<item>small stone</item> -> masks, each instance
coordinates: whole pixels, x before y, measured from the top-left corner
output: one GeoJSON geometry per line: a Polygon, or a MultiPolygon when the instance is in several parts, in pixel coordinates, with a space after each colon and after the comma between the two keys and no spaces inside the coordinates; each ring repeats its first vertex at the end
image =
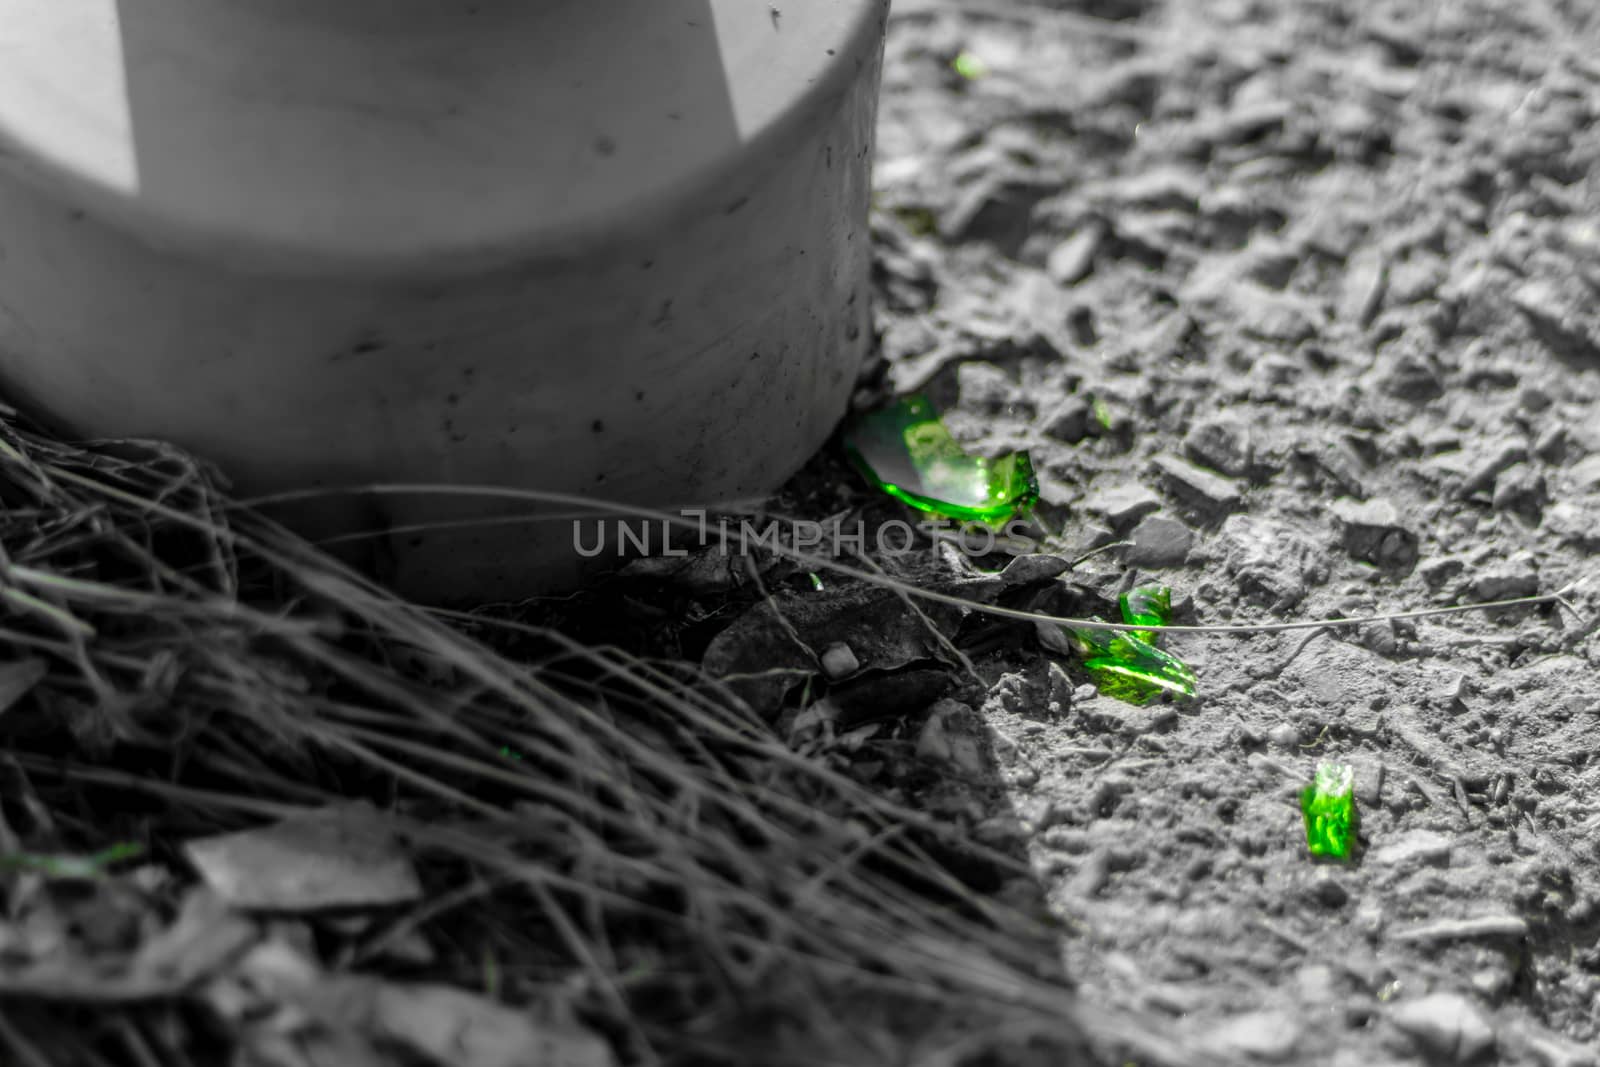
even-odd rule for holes
{"type": "Polygon", "coordinates": [[[1331,909],[1341,908],[1349,901],[1350,895],[1348,890],[1333,870],[1318,870],[1310,888],[1312,897],[1318,903],[1331,909]]]}
{"type": "Polygon", "coordinates": [[[1525,461],[1528,455],[1527,447],[1520,442],[1507,440],[1487,450],[1476,458],[1459,490],[1459,495],[1465,497],[1490,489],[1501,472],[1515,464],[1525,461]]]}
{"type": "Polygon", "coordinates": [[[1351,439],[1342,438],[1325,443],[1322,448],[1314,453],[1317,465],[1334,480],[1345,494],[1359,500],[1366,500],[1371,494],[1368,487],[1367,464],[1351,439]]]}
{"type": "Polygon", "coordinates": [[[1240,331],[1262,340],[1288,345],[1295,345],[1315,337],[1318,329],[1318,315],[1310,302],[1286,293],[1276,293],[1252,282],[1241,282],[1232,293],[1229,301],[1240,331]]]}
{"type": "Polygon", "coordinates": [[[1095,223],[1083,227],[1051,251],[1046,262],[1046,273],[1056,283],[1063,286],[1073,285],[1088,275],[1093,268],[1096,256],[1105,236],[1105,226],[1095,223]]]}
{"type": "Polygon", "coordinates": [[[1352,756],[1348,761],[1353,767],[1355,779],[1355,795],[1359,804],[1375,808],[1381,801],[1386,772],[1386,767],[1382,760],[1371,756],[1352,756]]]}
{"type": "Polygon", "coordinates": [[[1600,453],[1579,459],[1565,474],[1563,480],[1575,493],[1600,493],[1600,453]]]}
{"type": "Polygon", "coordinates": [[[855,673],[860,667],[859,660],[847,643],[835,643],[828,646],[821,655],[821,665],[824,672],[830,679],[839,679],[855,673]]]}
{"type": "Polygon", "coordinates": [[[1495,479],[1492,497],[1492,505],[1496,511],[1512,511],[1536,518],[1549,500],[1544,476],[1528,463],[1515,463],[1501,472],[1495,479]]]}
{"type": "Polygon", "coordinates": [[[980,739],[983,732],[981,722],[971,707],[954,700],[942,699],[935,703],[924,726],[918,734],[915,751],[919,758],[932,762],[949,764],[969,777],[977,778],[986,775],[989,770],[980,739]]]}
{"type": "Polygon", "coordinates": [[[983,177],[964,193],[941,222],[940,230],[956,242],[986,242],[995,245],[1003,255],[1014,258],[1019,254],[1030,233],[1033,209],[1045,198],[1060,191],[1057,186],[1014,180],[991,174],[983,177]]]}
{"type": "Polygon", "coordinates": [[[1291,723],[1279,723],[1268,730],[1267,735],[1268,739],[1279,748],[1290,749],[1297,747],[1301,742],[1301,731],[1291,723]]]}
{"type": "Polygon", "coordinates": [[[957,377],[960,405],[973,410],[994,414],[1005,411],[1010,404],[1013,391],[1013,384],[1003,369],[992,363],[980,361],[967,361],[957,367],[957,377]]]}
{"type": "Polygon", "coordinates": [[[1440,992],[1395,1006],[1389,1013],[1390,1021],[1399,1029],[1408,1034],[1425,1050],[1451,1064],[1468,1064],[1491,1049],[1495,1043],[1495,1031],[1491,1022],[1474,1003],[1458,993],[1440,992]]]}
{"type": "Polygon", "coordinates": [[[1518,399],[1519,405],[1522,409],[1531,413],[1543,412],[1551,406],[1553,401],[1548,392],[1538,385],[1527,385],[1520,391],[1518,399]]]}
{"type": "Polygon", "coordinates": [[[1418,567],[1417,574],[1430,589],[1437,590],[1463,572],[1466,567],[1465,561],[1457,555],[1446,555],[1430,558],[1418,567]]]}
{"type": "Polygon", "coordinates": [[[1181,566],[1186,560],[1193,543],[1193,534],[1186,526],[1174,519],[1159,515],[1150,515],[1140,522],[1131,535],[1132,543],[1124,554],[1125,561],[1136,566],[1155,568],[1181,566]]]}
{"type": "Polygon", "coordinates": [[[1415,830],[1406,832],[1374,849],[1367,858],[1367,862],[1375,867],[1406,869],[1417,866],[1432,866],[1445,867],[1449,865],[1452,843],[1450,838],[1437,832],[1424,830],[1415,830]]]}
{"type": "Polygon", "coordinates": [[[1198,210],[1199,199],[1206,188],[1206,183],[1199,174],[1190,169],[1168,166],[1159,166],[1138,171],[1132,176],[1118,179],[1111,189],[1111,195],[1124,205],[1192,212],[1198,210]]]}
{"type": "Polygon", "coordinates": [[[1402,306],[1420,302],[1433,296],[1447,278],[1441,261],[1437,256],[1426,255],[1419,257],[1408,257],[1390,266],[1386,294],[1392,306],[1402,306]]]}
{"type": "Polygon", "coordinates": [[[1389,500],[1378,498],[1362,502],[1342,498],[1333,502],[1330,509],[1341,526],[1344,547],[1352,557],[1385,567],[1404,570],[1414,565],[1418,557],[1418,538],[1401,525],[1397,509],[1389,500]]]}
{"type": "Polygon", "coordinates": [[[1583,298],[1546,279],[1535,279],[1524,284],[1512,293],[1511,299],[1514,306],[1526,316],[1547,341],[1553,340],[1561,347],[1591,355],[1596,351],[1596,339],[1585,314],[1583,298]]]}
{"type": "Polygon", "coordinates": [[[1349,260],[1341,287],[1337,310],[1339,319],[1355,323],[1363,329],[1369,326],[1381,308],[1386,280],[1385,265],[1381,253],[1375,249],[1365,249],[1353,255],[1349,260]]]}
{"type": "Polygon", "coordinates": [[[1539,578],[1534,556],[1525,550],[1514,553],[1508,558],[1487,564],[1473,577],[1470,587],[1471,595],[1478,600],[1495,601],[1536,595],[1539,587],[1539,578]]]}
{"type": "Polygon", "coordinates": [[[1218,540],[1223,552],[1225,569],[1235,578],[1242,596],[1254,600],[1266,600],[1274,611],[1281,611],[1296,605],[1304,598],[1311,583],[1326,580],[1326,566],[1300,529],[1283,522],[1240,514],[1230,516],[1222,525],[1218,540]]]}
{"type": "Polygon", "coordinates": [[[1288,1060],[1295,1052],[1302,1035],[1302,1024],[1288,1012],[1267,1010],[1234,1017],[1213,1026],[1200,1040],[1201,1046],[1212,1055],[1234,1063],[1249,1061],[1282,1062],[1288,1060]]]}
{"type": "Polygon", "coordinates": [[[1388,368],[1380,380],[1380,387],[1386,394],[1412,404],[1421,404],[1439,398],[1445,392],[1441,374],[1432,362],[1414,353],[1404,353],[1389,363],[1388,368]]]}
{"type": "Polygon", "coordinates": [[[1116,531],[1124,530],[1147,515],[1159,510],[1162,504],[1161,497],[1153,491],[1143,486],[1134,484],[1125,484],[1092,489],[1083,503],[1083,508],[1092,513],[1104,515],[1116,531]]]}
{"type": "Polygon", "coordinates": [[[1237,510],[1242,504],[1242,494],[1236,485],[1222,476],[1171,455],[1160,455],[1153,462],[1165,489],[1187,506],[1208,517],[1215,517],[1237,510]]]}
{"type": "Polygon", "coordinates": [[[1052,438],[1074,445],[1088,436],[1092,417],[1092,404],[1080,394],[1070,394],[1052,411],[1043,416],[1040,421],[1041,429],[1052,438]]]}
{"type": "Polygon", "coordinates": [[[1600,509],[1574,500],[1558,500],[1543,511],[1543,527],[1548,530],[1562,543],[1586,552],[1600,551],[1600,509]]]}
{"type": "Polygon", "coordinates": [[[1474,990],[1484,997],[1497,998],[1509,988],[1512,978],[1505,970],[1491,967],[1479,969],[1472,974],[1470,982],[1474,990]]]}
{"type": "Polygon", "coordinates": [[[1253,445],[1247,427],[1241,419],[1232,415],[1221,415],[1195,425],[1186,437],[1184,443],[1186,453],[1195,462],[1235,477],[1244,477],[1249,473],[1253,460],[1253,445]]]}

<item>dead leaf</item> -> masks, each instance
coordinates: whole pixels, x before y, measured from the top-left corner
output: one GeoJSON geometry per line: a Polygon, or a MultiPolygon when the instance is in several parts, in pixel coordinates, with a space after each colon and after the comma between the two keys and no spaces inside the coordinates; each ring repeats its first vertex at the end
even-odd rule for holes
{"type": "Polygon", "coordinates": [[[27,966],[9,967],[0,962],[0,995],[105,1003],[145,1000],[176,995],[222,968],[241,953],[257,936],[255,924],[230,911],[215,894],[198,887],[186,896],[177,919],[127,956],[84,955],[66,948],[27,966]]]}
{"type": "Polygon", "coordinates": [[[291,819],[264,828],[189,842],[184,848],[189,860],[224,900],[237,908],[280,911],[305,911],[337,907],[380,906],[413,902],[421,897],[421,884],[388,824],[371,805],[364,802],[329,808],[307,817],[291,819]]]}

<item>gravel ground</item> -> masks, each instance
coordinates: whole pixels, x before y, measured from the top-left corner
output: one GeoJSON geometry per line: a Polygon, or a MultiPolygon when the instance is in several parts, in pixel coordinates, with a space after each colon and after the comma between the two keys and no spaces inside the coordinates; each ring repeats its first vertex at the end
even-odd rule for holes
{"type": "MultiPolygon", "coordinates": [[[[1042,475],[1041,524],[1082,549],[1131,540],[1081,565],[1073,579],[1101,595],[1153,580],[1176,589],[1179,622],[1214,623],[1323,618],[1549,592],[1594,573],[1600,540],[1600,189],[1593,175],[1600,144],[1600,14],[1577,1],[1247,1],[899,2],[891,24],[876,165],[879,323],[888,385],[925,389],[951,409],[951,429],[978,451],[1029,448],[1042,475]],[[951,65],[961,51],[982,60],[984,76],[964,79],[951,65]]],[[[1590,581],[1567,612],[1550,606],[1273,636],[1172,638],[1204,689],[1194,703],[1139,709],[1097,695],[1067,659],[1018,641],[972,657],[983,684],[957,682],[932,710],[862,734],[855,765],[1031,859],[1035,883],[992,887],[1021,901],[1036,895],[1067,926],[1063,962],[1090,1002],[1155,1009],[1224,1061],[1350,1065],[1506,1063],[1572,1067],[1600,1062],[1599,767],[1590,759],[1599,711],[1590,581]],[[1349,865],[1311,862],[1295,797],[1319,759],[1355,764],[1363,848],[1349,865]],[[907,786],[896,760],[945,771],[907,786]]]]}

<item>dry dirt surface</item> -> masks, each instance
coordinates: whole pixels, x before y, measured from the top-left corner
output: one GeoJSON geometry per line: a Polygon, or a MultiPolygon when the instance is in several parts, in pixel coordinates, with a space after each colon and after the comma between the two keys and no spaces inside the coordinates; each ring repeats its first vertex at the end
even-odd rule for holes
{"type": "MultiPolygon", "coordinates": [[[[875,175],[880,333],[888,386],[926,389],[951,409],[951,430],[979,451],[1029,448],[1042,477],[1040,524],[1079,549],[1128,540],[1078,567],[1074,580],[1105,595],[1148,581],[1173,586],[1181,623],[1224,623],[1326,618],[1549,592],[1594,575],[1600,533],[1600,8],[1563,0],[986,2],[900,0],[891,19],[875,175]],[[976,78],[952,69],[963,51],[982,62],[976,78]]],[[[1067,924],[1064,965],[1090,1002],[1151,1008],[1223,1061],[1355,1065],[1531,1063],[1563,1067],[1600,1063],[1600,766],[1590,757],[1600,734],[1594,580],[1573,590],[1571,604],[1264,636],[1205,635],[1168,641],[1200,674],[1199,700],[1141,710],[1096,694],[1066,656],[1015,645],[972,657],[981,679],[861,747],[895,736],[950,771],[918,801],[1029,857],[1047,908],[1067,924]],[[1362,847],[1349,865],[1311,861],[1296,797],[1324,758],[1355,765],[1362,847]],[[981,741],[962,769],[962,731],[981,741]]],[[[893,780],[891,741],[863,772],[893,780]]]]}

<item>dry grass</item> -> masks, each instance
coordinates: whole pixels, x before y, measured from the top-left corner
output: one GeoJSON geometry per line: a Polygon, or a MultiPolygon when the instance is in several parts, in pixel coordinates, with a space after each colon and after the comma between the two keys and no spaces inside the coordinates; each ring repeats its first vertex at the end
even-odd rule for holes
{"type": "MultiPolygon", "coordinates": [[[[359,969],[390,936],[420,931],[437,955],[425,977],[483,989],[511,1003],[563,1004],[614,1041],[625,1063],[890,1063],[910,1054],[894,1034],[918,1033],[951,1050],[961,1035],[1035,1036],[1070,1063],[1087,1047],[1138,1052],[1146,1063],[1190,1062],[1140,1019],[1077,1018],[1069,985],[1053,964],[1056,930],[968,891],[928,854],[929,845],[984,851],[792,751],[743,705],[683,664],[649,662],[504,619],[444,616],[401,601],[255,513],[232,506],[203,464],[159,442],[66,445],[5,412],[0,422],[0,596],[7,605],[0,634],[16,656],[39,657],[46,677],[3,721],[6,834],[24,846],[97,850],[113,840],[136,840],[170,863],[181,840],[360,797],[393,813],[432,893],[428,904],[380,929],[348,962],[359,969]],[[509,634],[529,655],[507,656],[509,634]]],[[[189,1062],[197,1029],[183,1004],[124,1005],[89,1028],[74,1005],[36,1001],[13,1013],[0,1038],[12,1062],[104,1062],[105,1034],[128,1061],[189,1062]]]]}

